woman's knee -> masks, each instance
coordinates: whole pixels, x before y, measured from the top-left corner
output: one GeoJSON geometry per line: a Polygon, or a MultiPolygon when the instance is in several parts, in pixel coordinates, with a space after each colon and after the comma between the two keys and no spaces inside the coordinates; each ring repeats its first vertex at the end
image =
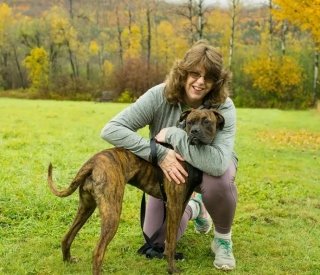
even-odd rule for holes
{"type": "Polygon", "coordinates": [[[209,200],[217,200],[222,199],[225,197],[230,197],[237,200],[237,189],[235,185],[235,181],[236,169],[232,164],[223,175],[218,177],[208,175],[204,173],[202,182],[200,186],[201,191],[204,201],[209,200]]]}

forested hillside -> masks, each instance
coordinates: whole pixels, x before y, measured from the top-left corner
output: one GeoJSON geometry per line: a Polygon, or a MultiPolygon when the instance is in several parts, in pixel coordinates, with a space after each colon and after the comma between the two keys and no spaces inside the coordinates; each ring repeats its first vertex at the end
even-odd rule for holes
{"type": "Polygon", "coordinates": [[[229,8],[206,6],[203,0],[193,0],[183,1],[178,5],[155,0],[101,0],[85,1],[61,0],[51,1],[37,0],[27,1],[11,0],[0,3],[0,95],[49,98],[92,99],[100,98],[121,101],[132,101],[146,91],[150,86],[162,82],[175,59],[181,58],[185,50],[198,39],[207,39],[224,53],[225,64],[233,73],[232,91],[235,102],[240,106],[305,108],[314,105],[319,97],[318,75],[317,71],[319,36],[318,28],[320,1],[303,1],[292,6],[293,1],[283,0],[269,1],[270,5],[257,8],[244,7],[239,0],[230,0],[229,8]]]}

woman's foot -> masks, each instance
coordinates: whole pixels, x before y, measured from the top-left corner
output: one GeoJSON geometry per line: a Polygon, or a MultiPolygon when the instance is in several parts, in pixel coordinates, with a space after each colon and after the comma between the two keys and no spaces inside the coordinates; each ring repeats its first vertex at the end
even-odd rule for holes
{"type": "Polygon", "coordinates": [[[188,203],[191,208],[193,213],[192,216],[192,220],[194,220],[195,230],[198,233],[206,234],[209,233],[212,227],[212,220],[204,205],[202,201],[202,195],[198,193],[196,193],[196,195],[190,199],[189,203],[188,203]]]}
{"type": "Polygon", "coordinates": [[[234,269],[236,265],[235,260],[233,253],[232,246],[232,242],[231,238],[229,239],[225,239],[217,237],[214,237],[214,241],[213,239],[211,246],[211,249],[215,255],[215,258],[213,263],[216,268],[220,270],[229,271],[234,269]]]}

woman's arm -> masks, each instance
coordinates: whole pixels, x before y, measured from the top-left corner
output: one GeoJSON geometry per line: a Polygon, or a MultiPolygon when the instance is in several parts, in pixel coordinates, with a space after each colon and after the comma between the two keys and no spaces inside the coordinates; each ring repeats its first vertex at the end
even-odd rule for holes
{"type": "MultiPolygon", "coordinates": [[[[129,150],[140,157],[148,161],[150,156],[150,140],[142,137],[137,132],[137,130],[146,126],[152,123],[155,114],[161,103],[159,94],[164,88],[159,85],[148,91],[143,95],[134,103],[132,104],[117,115],[109,122],[105,125],[101,132],[101,136],[103,139],[117,147],[122,147],[129,150]]],[[[158,156],[163,157],[166,155],[167,149],[157,144],[158,156]]]]}
{"type": "Polygon", "coordinates": [[[165,141],[173,146],[176,151],[188,162],[195,167],[208,174],[215,176],[220,176],[226,171],[232,159],[235,139],[236,125],[236,115],[235,108],[230,98],[219,110],[224,117],[225,123],[223,130],[217,132],[217,134],[212,144],[208,145],[189,145],[188,140],[187,133],[183,130],[175,127],[169,127],[166,132],[165,141]]]}

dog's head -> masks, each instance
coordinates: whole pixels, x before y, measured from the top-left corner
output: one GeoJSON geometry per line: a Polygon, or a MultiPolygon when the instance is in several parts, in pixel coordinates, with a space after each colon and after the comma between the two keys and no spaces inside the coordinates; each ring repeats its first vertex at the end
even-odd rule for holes
{"type": "Polygon", "coordinates": [[[203,144],[210,144],[213,140],[216,134],[217,129],[223,130],[224,125],[225,121],[223,116],[215,109],[192,109],[184,112],[181,115],[179,122],[180,127],[185,129],[187,133],[189,138],[190,144],[194,145],[203,144]]]}

